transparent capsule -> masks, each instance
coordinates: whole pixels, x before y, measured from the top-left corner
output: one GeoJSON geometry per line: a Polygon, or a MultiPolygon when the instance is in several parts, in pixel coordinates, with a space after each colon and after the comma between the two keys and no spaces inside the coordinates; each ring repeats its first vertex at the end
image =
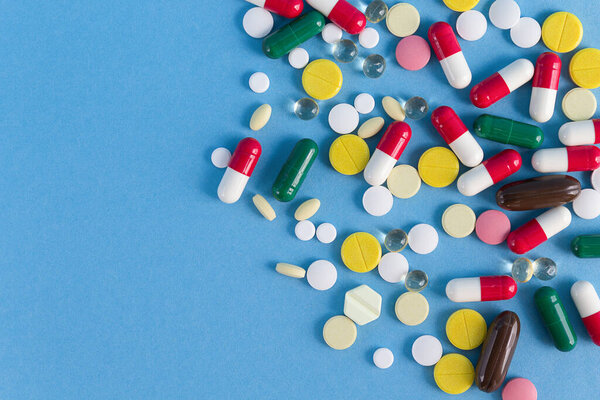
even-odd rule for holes
{"type": "Polygon", "coordinates": [[[388,7],[384,1],[380,0],[373,0],[367,7],[365,11],[365,16],[368,21],[372,23],[378,23],[383,20],[386,16],[388,11],[388,7]]]}
{"type": "Polygon", "coordinates": [[[533,263],[529,259],[521,257],[517,259],[513,262],[511,273],[513,278],[519,282],[524,283],[529,281],[533,275],[533,263]]]}
{"type": "Polygon", "coordinates": [[[306,97],[298,100],[294,105],[294,112],[300,119],[305,120],[310,120],[314,118],[318,115],[319,111],[319,107],[315,100],[311,98],[306,97]]]}
{"type": "Polygon", "coordinates": [[[427,115],[428,111],[428,105],[425,99],[421,97],[416,96],[409,99],[404,105],[405,112],[407,117],[415,120],[419,120],[423,118],[427,115]]]}
{"type": "Polygon", "coordinates": [[[406,246],[408,242],[408,236],[406,232],[400,229],[394,229],[387,233],[384,240],[384,244],[387,250],[391,252],[399,252],[403,250],[406,246]]]}
{"type": "Polygon", "coordinates": [[[428,284],[428,278],[427,274],[423,271],[419,270],[414,270],[409,272],[408,272],[405,278],[405,285],[408,291],[415,292],[419,292],[423,290],[428,284]]]}
{"type": "Polygon", "coordinates": [[[548,258],[539,258],[533,262],[533,273],[535,277],[541,280],[545,281],[553,279],[557,274],[557,267],[556,263],[552,260],[548,258]]]}
{"type": "Polygon", "coordinates": [[[363,71],[365,75],[370,78],[379,78],[384,72],[386,67],[386,63],[384,58],[380,55],[376,54],[372,54],[365,58],[363,62],[363,71]]]}
{"type": "Polygon", "coordinates": [[[343,39],[336,42],[333,49],[333,57],[338,61],[342,63],[347,63],[351,62],[355,59],[358,54],[358,50],[356,44],[351,40],[347,39],[343,39]]]}

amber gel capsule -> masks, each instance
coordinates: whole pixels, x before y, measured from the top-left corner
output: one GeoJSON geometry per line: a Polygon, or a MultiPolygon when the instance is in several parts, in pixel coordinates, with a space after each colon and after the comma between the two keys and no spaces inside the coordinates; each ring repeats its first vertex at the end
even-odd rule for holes
{"type": "Polygon", "coordinates": [[[515,121],[510,119],[484,114],[477,118],[474,123],[474,131],[477,136],[490,140],[498,142],[532,149],[536,149],[542,144],[544,137],[542,130],[539,127],[515,121]]]}
{"type": "Polygon", "coordinates": [[[503,186],[499,189],[496,195],[497,204],[502,208],[512,211],[521,211],[546,208],[551,208],[571,202],[578,196],[581,191],[581,183],[576,179],[567,175],[546,175],[520,181],[513,182],[503,186]]]}
{"type": "Polygon", "coordinates": [[[312,139],[301,139],[294,147],[290,155],[280,171],[273,185],[272,190],[274,196],[278,201],[287,202],[293,200],[307,175],[318,153],[318,146],[312,139]]]}
{"type": "Polygon", "coordinates": [[[264,54],[271,58],[275,59],[280,58],[307,40],[321,32],[325,24],[325,17],[317,11],[311,11],[296,19],[276,31],[271,33],[263,39],[262,47],[264,54]]]}
{"type": "Polygon", "coordinates": [[[571,244],[571,249],[574,255],[580,258],[600,258],[600,233],[595,235],[581,235],[574,238],[571,244]]]}
{"type": "Polygon", "coordinates": [[[550,333],[553,339],[556,348],[564,352],[572,350],[575,346],[577,342],[577,338],[563,305],[555,289],[545,286],[538,289],[535,293],[534,298],[536,306],[542,317],[544,324],[550,333]]]}

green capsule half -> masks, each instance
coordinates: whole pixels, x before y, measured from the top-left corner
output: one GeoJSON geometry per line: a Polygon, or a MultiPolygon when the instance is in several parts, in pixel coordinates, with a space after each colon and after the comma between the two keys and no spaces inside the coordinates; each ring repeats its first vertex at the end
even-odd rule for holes
{"type": "Polygon", "coordinates": [[[538,148],[542,143],[544,139],[544,135],[542,130],[536,126],[515,121],[510,119],[484,114],[477,118],[474,123],[474,130],[477,135],[482,138],[502,143],[533,149],[538,148]]]}
{"type": "Polygon", "coordinates": [[[544,324],[550,333],[553,339],[556,348],[564,352],[572,350],[575,346],[577,342],[577,338],[563,305],[555,289],[545,286],[538,289],[535,293],[534,298],[536,306],[542,317],[544,324]]]}
{"type": "Polygon", "coordinates": [[[273,185],[272,190],[274,196],[278,201],[287,202],[293,200],[307,175],[312,165],[318,154],[318,146],[312,139],[301,139],[294,147],[290,155],[280,171],[273,185]]]}
{"type": "Polygon", "coordinates": [[[325,17],[317,11],[312,11],[297,18],[281,28],[265,37],[263,40],[262,47],[264,54],[271,58],[276,59],[282,57],[301,44],[312,37],[320,33],[324,27],[325,23],[325,17]]]}
{"type": "Polygon", "coordinates": [[[582,235],[575,237],[571,243],[571,249],[574,255],[580,258],[600,258],[600,233],[595,235],[582,235]]]}

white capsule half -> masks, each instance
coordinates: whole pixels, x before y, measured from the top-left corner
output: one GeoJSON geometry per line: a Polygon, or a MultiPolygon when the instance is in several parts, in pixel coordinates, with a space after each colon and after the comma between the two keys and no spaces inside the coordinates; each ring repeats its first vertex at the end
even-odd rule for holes
{"type": "Polygon", "coordinates": [[[228,204],[234,203],[239,200],[249,179],[249,177],[229,167],[228,166],[218,187],[218,196],[221,201],[228,204]]]}
{"type": "Polygon", "coordinates": [[[593,120],[583,120],[585,121],[570,122],[563,124],[559,130],[558,134],[560,142],[566,146],[590,145],[595,144],[596,140],[595,124],[593,120]]]}
{"type": "Polygon", "coordinates": [[[474,167],[478,165],[483,161],[484,155],[483,151],[481,147],[470,132],[468,130],[460,136],[449,145],[449,146],[459,159],[463,165],[470,167],[474,167]]]}
{"type": "Polygon", "coordinates": [[[570,292],[572,298],[582,319],[597,313],[600,312],[600,299],[593,285],[587,281],[577,281],[572,286],[570,292]]]}
{"type": "Polygon", "coordinates": [[[372,186],[380,186],[385,182],[397,162],[397,160],[382,151],[376,148],[364,171],[364,177],[367,183],[368,183],[372,186]]]}
{"type": "Polygon", "coordinates": [[[502,69],[497,73],[502,77],[510,92],[512,92],[522,86],[533,78],[535,68],[532,62],[527,59],[518,59],[502,69]]]}
{"type": "Polygon", "coordinates": [[[562,172],[568,172],[568,154],[566,148],[551,148],[549,149],[543,149],[535,152],[532,157],[532,166],[536,171],[541,173],[562,172]]]}
{"type": "Polygon", "coordinates": [[[468,86],[471,82],[472,78],[472,74],[462,51],[460,51],[440,61],[444,73],[451,86],[457,89],[462,89],[468,86]]]}
{"type": "Polygon", "coordinates": [[[548,122],[553,116],[557,94],[557,90],[553,89],[538,87],[533,87],[531,96],[529,112],[532,119],[540,123],[548,122]]]}
{"type": "Polygon", "coordinates": [[[476,167],[462,174],[458,179],[457,186],[460,193],[466,196],[473,196],[490,187],[494,184],[492,178],[484,165],[481,164],[476,167]]]}
{"type": "Polygon", "coordinates": [[[459,278],[453,279],[446,285],[446,294],[449,299],[454,302],[477,302],[481,301],[481,282],[479,277],[473,277],[471,278],[459,278]]]}
{"type": "Polygon", "coordinates": [[[535,218],[541,227],[548,239],[565,229],[569,226],[572,220],[571,212],[565,206],[558,206],[547,211],[535,218]]]}

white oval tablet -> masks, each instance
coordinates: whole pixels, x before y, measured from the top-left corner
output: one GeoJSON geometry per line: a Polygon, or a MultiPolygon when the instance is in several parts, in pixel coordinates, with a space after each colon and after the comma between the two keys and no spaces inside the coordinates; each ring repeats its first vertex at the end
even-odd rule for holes
{"type": "Polygon", "coordinates": [[[359,35],[359,44],[363,47],[369,49],[373,48],[378,44],[379,40],[379,33],[375,29],[371,27],[366,27],[359,35]]]}
{"type": "Polygon", "coordinates": [[[511,28],[510,33],[511,38],[514,44],[522,48],[531,48],[539,42],[541,38],[541,26],[535,19],[528,17],[522,17],[516,25],[511,28]]]}
{"type": "Polygon", "coordinates": [[[585,219],[592,219],[597,218],[600,214],[600,192],[593,189],[583,189],[578,196],[574,199],[573,204],[573,210],[578,217],[585,219]]]}
{"type": "Polygon", "coordinates": [[[391,350],[387,348],[378,348],[373,355],[373,361],[376,366],[381,369],[386,369],[390,367],[394,362],[394,358],[393,354],[391,350]]]}
{"type": "Polygon", "coordinates": [[[363,114],[367,114],[373,111],[375,105],[375,101],[372,95],[366,93],[362,93],[357,95],[354,101],[354,106],[358,113],[363,114]]]}
{"type": "Polygon", "coordinates": [[[263,38],[271,32],[274,22],[273,18],[270,12],[260,7],[254,7],[246,12],[243,18],[243,28],[248,35],[254,38],[263,38]]]}
{"type": "Polygon", "coordinates": [[[218,168],[223,168],[227,167],[231,158],[231,154],[229,150],[223,147],[219,147],[214,150],[211,155],[211,161],[214,166],[218,168]]]}
{"type": "Polygon", "coordinates": [[[296,69],[301,69],[305,67],[308,63],[310,58],[308,53],[304,48],[297,47],[290,52],[288,56],[288,60],[291,66],[296,69]]]}
{"type": "Polygon", "coordinates": [[[437,232],[433,226],[426,224],[418,224],[411,229],[408,234],[408,244],[413,251],[419,254],[428,254],[434,251],[437,246],[439,239],[437,232]]]}
{"type": "Polygon", "coordinates": [[[397,283],[403,280],[408,272],[409,266],[407,259],[402,254],[394,252],[390,252],[382,256],[378,266],[378,271],[381,277],[386,281],[390,283],[397,283]]]}
{"type": "Polygon", "coordinates": [[[412,354],[415,361],[422,366],[434,366],[441,358],[443,353],[442,344],[436,337],[429,335],[423,335],[416,339],[412,347],[412,354]]]}
{"type": "Polygon", "coordinates": [[[264,93],[269,88],[270,82],[269,78],[265,73],[261,72],[255,72],[250,76],[249,81],[249,85],[250,89],[256,93],[264,93]]]}
{"type": "Polygon", "coordinates": [[[337,235],[337,231],[334,225],[330,223],[322,223],[317,227],[316,234],[317,238],[319,242],[327,244],[333,242],[337,235]]]}
{"type": "Polygon", "coordinates": [[[359,121],[359,115],[356,109],[351,105],[344,102],[333,107],[329,113],[328,120],[330,126],[332,130],[339,134],[347,134],[353,132],[357,128],[359,121]]]}
{"type": "Polygon", "coordinates": [[[297,223],[295,227],[295,234],[297,238],[303,241],[307,241],[311,239],[315,236],[315,232],[316,230],[314,225],[311,221],[307,220],[302,220],[297,223]]]}
{"type": "Polygon", "coordinates": [[[332,44],[338,41],[342,38],[342,30],[338,26],[333,23],[327,23],[324,27],[321,33],[323,40],[328,43],[332,44]]]}
{"type": "Polygon", "coordinates": [[[393,196],[389,190],[382,186],[373,186],[365,191],[362,201],[364,209],[371,215],[376,216],[382,216],[388,213],[392,209],[393,203],[393,196]]]}
{"type": "Polygon", "coordinates": [[[492,24],[500,29],[510,29],[518,23],[521,15],[520,6],[513,0],[496,0],[491,6],[489,12],[489,17],[492,24]]]}
{"type": "Polygon", "coordinates": [[[456,28],[457,32],[464,40],[473,41],[481,39],[487,31],[487,21],[484,15],[480,12],[476,10],[470,10],[460,14],[456,23],[456,28]]]}
{"type": "Polygon", "coordinates": [[[592,186],[596,191],[600,191],[600,169],[597,169],[593,171],[591,175],[591,182],[592,186]]]}
{"type": "Polygon", "coordinates": [[[327,290],[334,286],[337,279],[337,271],[334,265],[330,262],[326,260],[317,260],[311,264],[307,270],[306,275],[309,285],[315,289],[320,290],[327,290]]]}

